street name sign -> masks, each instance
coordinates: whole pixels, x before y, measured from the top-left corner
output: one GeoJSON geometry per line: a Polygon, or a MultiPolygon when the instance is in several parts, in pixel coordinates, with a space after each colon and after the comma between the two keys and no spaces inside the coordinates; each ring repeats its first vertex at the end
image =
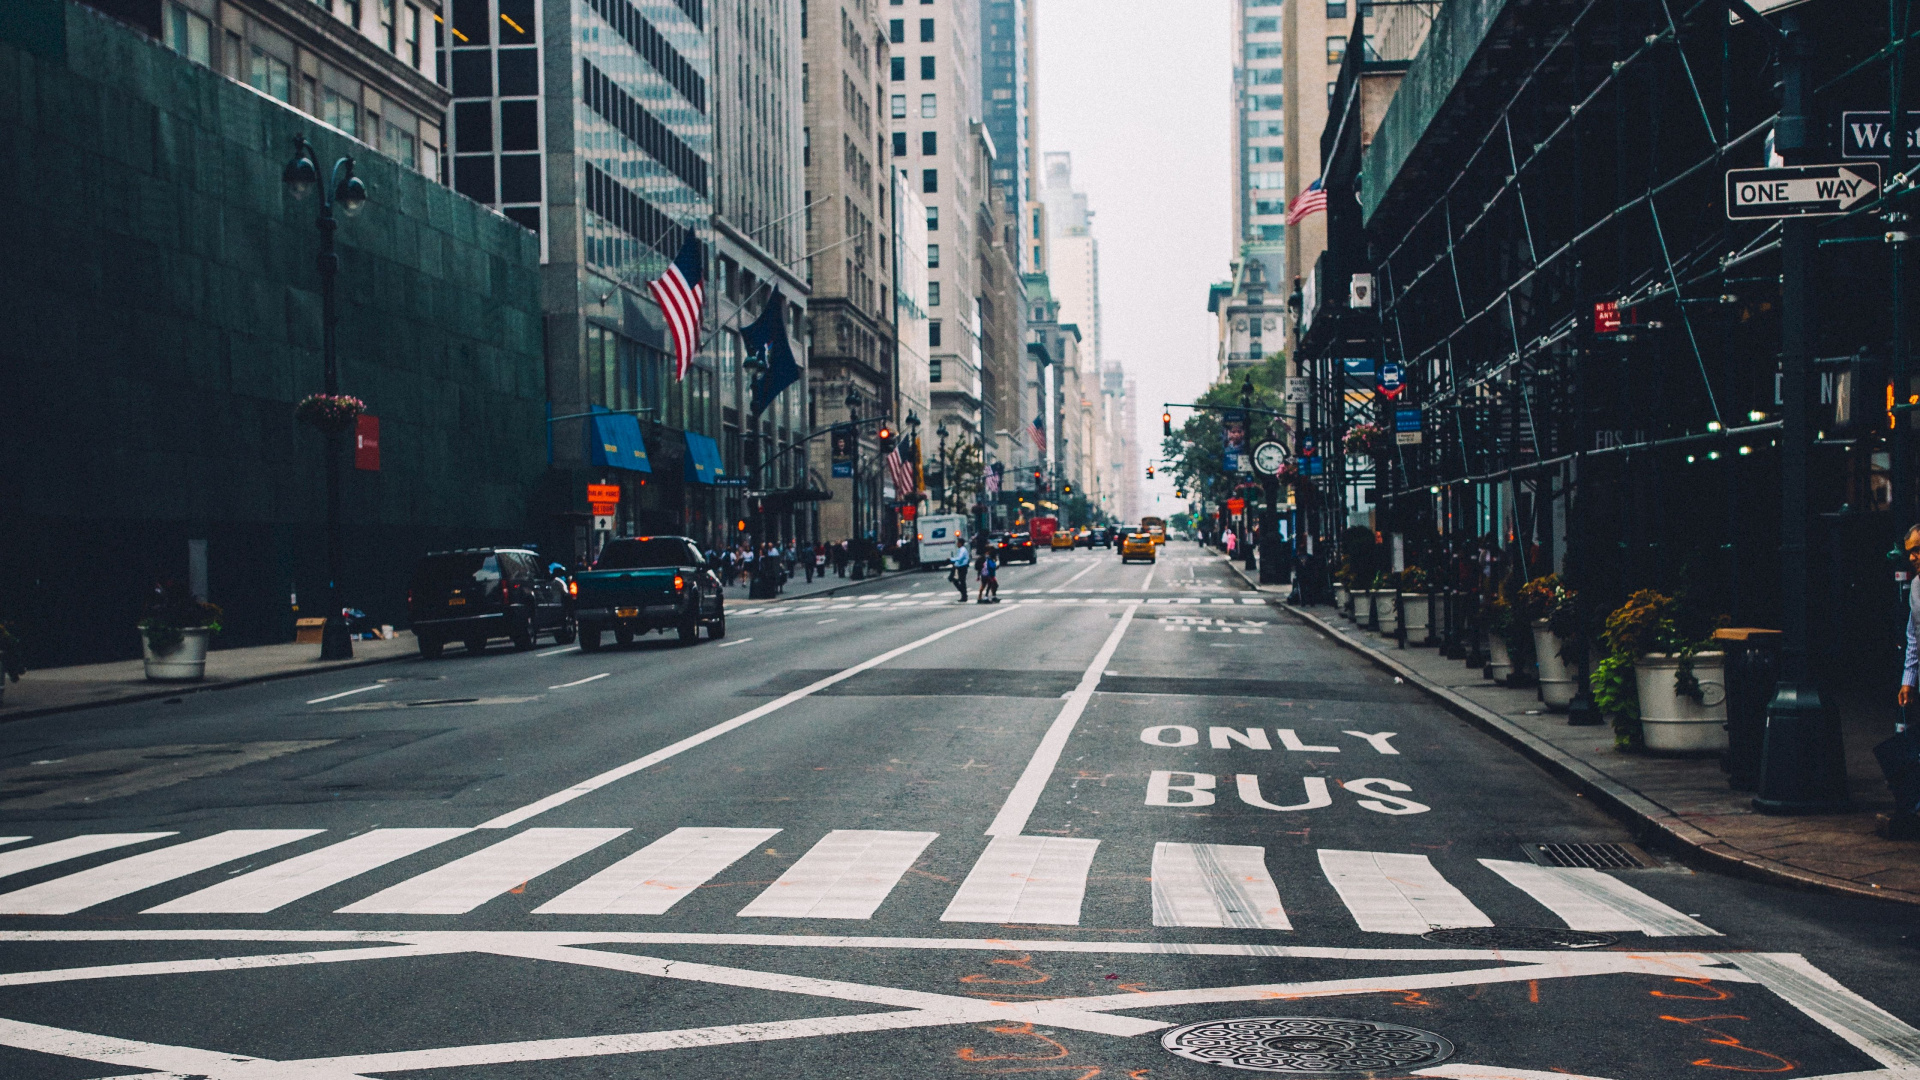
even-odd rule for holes
{"type": "Polygon", "coordinates": [[[1872,162],[1854,162],[1846,164],[1809,165],[1775,168],[1730,170],[1725,174],[1726,217],[1737,220],[1839,215],[1868,200],[1880,188],[1880,166],[1872,162]]]}
{"type": "MultiPolygon", "coordinates": [[[[1889,158],[1894,135],[1887,110],[1874,111],[1844,111],[1841,115],[1841,158],[1889,158]]],[[[1909,160],[1920,143],[1920,111],[1908,111],[1903,141],[1909,160]]]]}

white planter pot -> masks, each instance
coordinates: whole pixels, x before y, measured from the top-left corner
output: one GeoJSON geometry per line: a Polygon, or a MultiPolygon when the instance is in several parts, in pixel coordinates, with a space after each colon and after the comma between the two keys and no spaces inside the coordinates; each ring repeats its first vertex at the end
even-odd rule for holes
{"type": "Polygon", "coordinates": [[[1392,635],[1396,633],[1399,623],[1399,614],[1396,591],[1390,590],[1375,590],[1373,593],[1378,612],[1379,622],[1379,632],[1384,635],[1392,635]]]}
{"type": "Polygon", "coordinates": [[[1635,676],[1646,749],[1662,751],[1714,751],[1727,749],[1724,661],[1724,652],[1699,652],[1692,657],[1693,674],[1701,686],[1702,702],[1676,693],[1675,680],[1680,660],[1667,654],[1648,654],[1635,659],[1635,676]]]}
{"type": "Polygon", "coordinates": [[[1512,660],[1504,635],[1495,632],[1488,634],[1487,653],[1490,659],[1489,666],[1490,677],[1496,682],[1504,684],[1511,675],[1513,670],[1512,660]]]}
{"type": "Polygon", "coordinates": [[[1400,610],[1410,644],[1425,644],[1429,639],[1432,620],[1433,599],[1430,593],[1402,593],[1399,598],[1400,610]]]}
{"type": "Polygon", "coordinates": [[[211,633],[207,628],[181,629],[181,641],[172,649],[165,653],[156,653],[148,643],[144,632],[140,632],[144,653],[146,678],[152,681],[197,681],[203,678],[211,633]]]}
{"type": "Polygon", "coordinates": [[[1550,631],[1548,620],[1535,620],[1531,625],[1532,636],[1539,678],[1539,698],[1550,710],[1564,711],[1571,703],[1577,692],[1577,671],[1560,656],[1562,642],[1550,631]]]}
{"type": "Polygon", "coordinates": [[[1348,590],[1346,585],[1342,584],[1336,584],[1334,588],[1335,606],[1343,610],[1348,609],[1348,590]]]}

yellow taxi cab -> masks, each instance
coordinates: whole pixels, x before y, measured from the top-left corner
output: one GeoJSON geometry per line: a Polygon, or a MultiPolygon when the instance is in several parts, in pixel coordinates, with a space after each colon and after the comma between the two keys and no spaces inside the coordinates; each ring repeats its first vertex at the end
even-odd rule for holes
{"type": "Polygon", "coordinates": [[[1054,532],[1049,543],[1052,550],[1071,550],[1075,545],[1075,535],[1073,531],[1064,529],[1054,532]]]}
{"type": "Polygon", "coordinates": [[[1154,539],[1150,534],[1143,532],[1132,532],[1125,535],[1120,544],[1120,553],[1123,564],[1139,557],[1148,561],[1156,561],[1157,551],[1154,539]]]}

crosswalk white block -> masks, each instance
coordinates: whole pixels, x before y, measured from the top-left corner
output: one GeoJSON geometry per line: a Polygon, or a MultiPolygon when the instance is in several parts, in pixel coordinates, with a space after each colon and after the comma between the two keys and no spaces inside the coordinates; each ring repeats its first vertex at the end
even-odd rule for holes
{"type": "Polygon", "coordinates": [[[193,913],[264,913],[471,831],[465,828],[376,829],[225,881],[145,910],[147,914],[193,913]]]}
{"type": "Polygon", "coordinates": [[[1004,836],[992,840],[942,915],[941,922],[961,922],[1078,925],[1089,871],[1099,840],[1056,837],[1004,836]]]}
{"type": "Polygon", "coordinates": [[[770,886],[737,914],[742,917],[771,917],[868,919],[938,833],[876,830],[834,830],[815,845],[770,886]]]}
{"type": "Polygon", "coordinates": [[[1479,859],[1481,863],[1555,913],[1570,929],[1595,932],[1639,931],[1649,936],[1723,936],[1718,932],[1616,878],[1595,869],[1545,867],[1518,861],[1479,859]]]}
{"type": "Polygon", "coordinates": [[[630,831],[625,828],[532,828],[469,855],[399,883],[361,901],[339,909],[339,913],[372,914],[463,914],[498,896],[528,883],[533,879],[630,831]]]}
{"type": "Polygon", "coordinates": [[[195,840],[128,857],[0,896],[0,914],[35,915],[68,914],[323,832],[319,829],[279,829],[275,830],[231,830],[195,840]]]}
{"type": "Polygon", "coordinates": [[[781,831],[773,828],[679,828],[533,910],[539,914],[663,914],[717,874],[781,831]]]}
{"type": "Polygon", "coordinates": [[[1292,929],[1275,884],[1265,864],[1265,849],[1259,846],[1170,843],[1156,843],[1151,871],[1153,921],[1156,926],[1220,927],[1286,930],[1292,929]]]}
{"type": "Polygon", "coordinates": [[[1433,929],[1495,925],[1464,894],[1447,882],[1424,855],[1321,849],[1317,854],[1324,874],[1363,931],[1421,935],[1433,929]]]}
{"type": "Polygon", "coordinates": [[[0,878],[79,857],[177,835],[173,832],[91,834],[57,840],[0,854],[0,878]]]}

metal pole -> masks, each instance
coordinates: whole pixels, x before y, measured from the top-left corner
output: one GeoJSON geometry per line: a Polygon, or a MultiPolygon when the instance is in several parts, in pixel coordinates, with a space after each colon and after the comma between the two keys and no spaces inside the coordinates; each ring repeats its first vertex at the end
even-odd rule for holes
{"type": "MultiPolygon", "coordinates": [[[[1904,0],[1889,0],[1889,43],[1899,42],[1889,60],[1889,160],[1886,174],[1890,179],[1906,172],[1908,165],[1907,145],[1906,38],[1909,28],[1904,14],[1911,6],[1904,0]]],[[[1890,370],[1896,403],[1905,403],[1911,394],[1904,275],[1905,239],[1896,239],[1890,245],[1890,370]]],[[[1916,512],[1914,458],[1910,432],[1912,421],[1906,411],[1895,411],[1890,441],[1891,507],[1896,524],[1911,524],[1916,512]]],[[[1891,237],[1907,236],[1908,213],[1892,208],[1882,216],[1891,237]]]]}
{"type": "MultiPolygon", "coordinates": [[[[349,629],[342,615],[343,604],[339,583],[342,559],[340,459],[344,432],[329,432],[324,435],[325,462],[327,610],[322,632],[321,660],[343,660],[352,658],[353,650],[349,629]]],[[[323,193],[317,226],[322,236],[318,264],[322,284],[323,352],[323,391],[330,396],[339,394],[336,342],[337,307],[335,293],[338,259],[335,248],[336,221],[333,214],[334,184],[331,180],[323,193]]]]}

